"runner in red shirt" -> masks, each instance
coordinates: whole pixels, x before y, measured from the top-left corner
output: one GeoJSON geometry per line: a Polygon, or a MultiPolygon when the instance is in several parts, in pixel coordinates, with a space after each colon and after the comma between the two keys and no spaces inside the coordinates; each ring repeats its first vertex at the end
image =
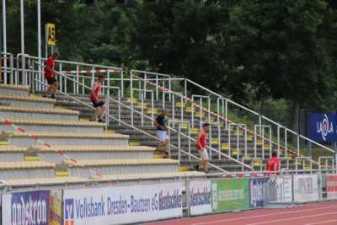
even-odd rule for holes
{"type": "Polygon", "coordinates": [[[275,152],[272,153],[272,158],[269,159],[266,166],[267,167],[267,171],[272,173],[276,173],[275,174],[280,171],[281,165],[280,160],[277,156],[277,153],[275,152]]]}
{"type": "Polygon", "coordinates": [[[55,70],[54,72],[55,64],[55,60],[57,59],[58,55],[57,53],[53,53],[53,55],[49,56],[47,60],[45,62],[44,73],[45,79],[46,79],[48,84],[48,88],[46,93],[44,96],[44,97],[48,97],[48,95],[51,95],[51,98],[55,98],[55,94],[56,94],[58,88],[58,84],[56,79],[55,76],[55,70]]]}
{"type": "Polygon", "coordinates": [[[91,90],[90,97],[90,99],[92,103],[96,110],[96,120],[100,121],[98,122],[103,122],[104,112],[105,111],[104,104],[105,104],[103,100],[101,100],[101,96],[102,84],[104,80],[104,79],[103,75],[99,75],[91,90]]]}
{"type": "Polygon", "coordinates": [[[206,150],[208,138],[209,125],[208,123],[204,123],[199,133],[196,145],[198,151],[200,155],[201,159],[199,163],[199,168],[203,168],[204,172],[208,173],[208,163],[209,159],[207,149],[206,150]]]}

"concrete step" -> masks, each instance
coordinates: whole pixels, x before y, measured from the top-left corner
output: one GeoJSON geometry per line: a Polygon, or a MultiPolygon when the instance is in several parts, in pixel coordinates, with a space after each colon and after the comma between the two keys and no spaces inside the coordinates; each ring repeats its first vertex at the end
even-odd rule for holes
{"type": "Polygon", "coordinates": [[[157,173],[161,173],[178,172],[178,161],[174,160],[164,159],[131,159],[129,160],[77,160],[75,164],[72,160],[67,163],[69,167],[69,172],[70,176],[74,176],[87,177],[94,170],[103,175],[112,175],[131,174],[129,173],[138,174],[144,174],[153,173],[154,170],[157,173]]]}
{"type": "Polygon", "coordinates": [[[128,142],[129,136],[115,133],[92,134],[84,133],[69,133],[39,132],[35,132],[31,134],[27,133],[14,133],[9,135],[8,142],[13,145],[20,146],[31,146],[37,144],[36,140],[39,140],[50,145],[114,145],[127,146],[128,142]]]}
{"type": "Polygon", "coordinates": [[[69,121],[74,120],[78,120],[78,117],[79,113],[75,111],[73,111],[62,109],[46,109],[28,108],[16,107],[4,106],[0,106],[0,118],[5,119],[23,119],[27,120],[36,119],[48,120],[46,119],[55,120],[65,120],[69,121]]]}
{"type": "Polygon", "coordinates": [[[103,133],[105,126],[103,123],[99,123],[86,121],[74,121],[52,120],[46,120],[34,119],[30,120],[22,119],[14,119],[8,120],[0,119],[0,131],[13,131],[13,128],[8,125],[13,124],[29,132],[35,131],[54,132],[72,132],[76,133],[80,132],[85,133],[103,133]]]}
{"type": "MultiPolygon", "coordinates": [[[[124,182],[135,181],[144,180],[142,181],[151,180],[176,179],[188,177],[192,179],[205,178],[205,174],[201,172],[190,171],[188,172],[179,172],[163,173],[133,174],[109,175],[94,177],[94,181],[101,182],[109,182],[113,181],[124,182]]],[[[66,185],[64,184],[70,185],[72,184],[77,185],[83,183],[83,184],[88,183],[93,183],[93,178],[78,177],[74,177],[70,176],[68,177],[57,177],[45,178],[39,177],[28,179],[18,179],[14,178],[10,179],[5,179],[7,184],[12,187],[27,187],[39,185],[39,186],[62,185],[66,185]]]]}
{"type": "Polygon", "coordinates": [[[54,171],[55,164],[53,163],[41,161],[15,161],[13,162],[1,162],[0,165],[0,176],[2,180],[11,179],[15,178],[16,179],[24,178],[25,179],[40,177],[43,178],[50,177],[54,177],[55,172],[54,171]]]}
{"type": "MultiPolygon", "coordinates": [[[[36,152],[39,159],[51,162],[59,163],[63,161],[62,155],[65,154],[69,157],[73,159],[83,160],[94,159],[152,159],[154,156],[154,148],[147,147],[143,146],[107,146],[99,145],[95,146],[63,145],[55,145],[50,147],[42,146],[35,146],[32,148],[36,149],[36,152]]],[[[25,160],[25,154],[28,148],[26,147],[21,147],[10,145],[6,146],[0,146],[0,162],[7,161],[21,161],[25,160]]]]}
{"type": "Polygon", "coordinates": [[[23,86],[19,85],[19,86],[12,85],[0,84],[0,95],[18,96],[29,96],[29,94],[30,90],[28,86],[23,86]]]}
{"type": "Polygon", "coordinates": [[[53,108],[56,101],[53,99],[43,98],[35,96],[16,96],[4,95],[0,95],[0,105],[16,107],[31,108],[35,108],[35,109],[39,108],[44,109],[51,109],[53,108]]]}

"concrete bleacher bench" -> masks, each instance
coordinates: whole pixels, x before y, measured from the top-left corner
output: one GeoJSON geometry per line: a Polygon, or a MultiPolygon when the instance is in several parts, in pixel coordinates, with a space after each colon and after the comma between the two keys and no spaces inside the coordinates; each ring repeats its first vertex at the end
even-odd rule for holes
{"type": "Polygon", "coordinates": [[[99,178],[102,182],[110,180],[155,179],[173,179],[183,176],[203,176],[203,173],[185,172],[179,172],[179,163],[175,160],[156,158],[152,147],[141,146],[135,141],[129,142],[129,135],[121,134],[111,130],[105,130],[105,124],[80,119],[78,111],[66,109],[56,105],[56,100],[31,95],[27,86],[16,86],[0,85],[0,131],[3,135],[0,144],[0,177],[7,185],[32,186],[39,184],[57,184],[90,182],[90,177],[99,174],[99,178]]]}

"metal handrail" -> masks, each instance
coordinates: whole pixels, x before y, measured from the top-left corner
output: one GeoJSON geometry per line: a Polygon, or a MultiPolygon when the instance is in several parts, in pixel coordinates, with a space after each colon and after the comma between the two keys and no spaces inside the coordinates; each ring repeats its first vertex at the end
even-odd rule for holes
{"type": "MultiPolygon", "coordinates": [[[[128,127],[133,129],[146,135],[149,137],[159,141],[159,139],[151,134],[143,130],[138,128],[135,126],[129,124],[118,118],[116,118],[110,114],[109,113],[109,118],[128,127]]],[[[109,100],[110,101],[114,102],[124,107],[129,109],[134,112],[141,115],[146,118],[152,120],[152,118],[147,116],[148,115],[143,114],[134,108],[122,103],[121,101],[118,101],[110,97],[109,100]]],[[[77,102],[91,109],[94,109],[94,107],[87,103],[75,97],[65,93],[61,91],[58,92],[70,98],[71,98],[77,102]]],[[[68,77],[63,74],[57,71],[58,75],[65,77],[64,78],[83,86],[87,89],[91,88],[87,86],[78,82],[78,81],[68,77]]],[[[172,144],[170,144],[170,146],[177,149],[187,155],[193,158],[200,160],[200,158],[194,155],[183,150],[172,144]]],[[[208,164],[214,168],[225,173],[230,173],[220,167],[219,167],[212,163],[208,164]]],[[[169,128],[169,129],[176,132],[176,130],[169,128]]],[[[37,82],[41,82],[40,80],[36,80],[37,82]]]]}
{"type": "MultiPolygon", "coordinates": [[[[288,132],[293,134],[297,136],[298,143],[297,146],[297,154],[299,157],[299,140],[300,138],[312,143],[330,152],[331,153],[335,153],[332,149],[325,146],[299,134],[294,131],[287,128],[264,116],[263,116],[256,112],[247,108],[247,107],[243,106],[216,93],[186,78],[186,82],[189,82],[198,87],[203,89],[216,96],[226,100],[227,101],[245,110],[254,114],[255,115],[259,116],[259,120],[261,124],[261,119],[265,119],[275,125],[279,127],[284,127],[288,132]]],[[[227,126],[228,119],[223,117],[218,114],[211,112],[211,114],[217,116],[217,117],[225,120],[227,126]]],[[[289,151],[288,147],[286,146],[287,147],[280,146],[282,148],[278,148],[287,151],[285,152],[289,151]]],[[[175,94],[175,92],[171,90],[165,90],[165,92],[168,92],[172,94],[175,94]]],[[[311,159],[311,163],[318,165],[318,162],[315,161],[311,159]]],[[[144,82],[148,82],[155,86],[158,84],[154,84],[148,81],[144,79],[143,78],[144,82]]],[[[279,146],[280,143],[276,143],[273,140],[272,143],[279,146]]],[[[199,106],[204,112],[205,110],[202,106],[199,106]]],[[[142,78],[138,76],[131,74],[134,76],[140,78],[138,79],[142,79],[142,78]]],[[[185,99],[189,100],[189,99],[186,95],[185,97],[184,95],[185,99]]],[[[137,72],[134,70],[130,72],[137,72]]],[[[185,83],[185,87],[186,89],[186,85],[185,83]]],[[[251,134],[251,131],[247,131],[250,132],[251,134]]]]}

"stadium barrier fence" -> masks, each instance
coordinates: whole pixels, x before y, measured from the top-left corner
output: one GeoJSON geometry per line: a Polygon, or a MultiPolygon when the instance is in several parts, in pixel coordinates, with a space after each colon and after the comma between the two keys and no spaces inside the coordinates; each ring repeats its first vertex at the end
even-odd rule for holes
{"type": "Polygon", "coordinates": [[[260,175],[248,177],[189,178],[155,181],[139,181],[131,185],[124,183],[109,183],[89,185],[67,185],[66,187],[54,186],[23,188],[10,187],[4,184],[2,186],[1,198],[2,216],[1,220],[2,224],[11,225],[31,224],[44,225],[50,225],[115,224],[120,224],[153,221],[157,220],[226,212],[241,211],[251,209],[268,207],[277,204],[294,204],[334,200],[337,200],[337,174],[298,174],[271,175],[273,176],[260,175]]]}

